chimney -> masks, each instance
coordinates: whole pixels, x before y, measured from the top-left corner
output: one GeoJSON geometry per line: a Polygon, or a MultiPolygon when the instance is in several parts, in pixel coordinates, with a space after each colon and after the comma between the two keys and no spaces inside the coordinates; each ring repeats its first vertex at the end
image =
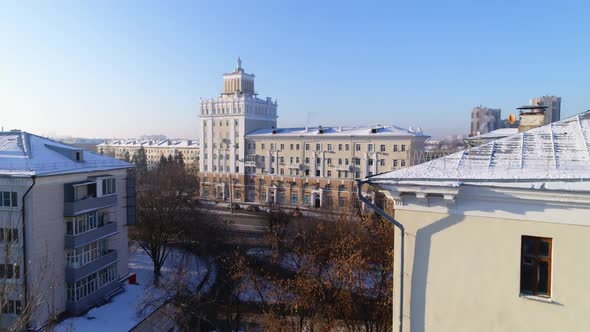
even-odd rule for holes
{"type": "Polygon", "coordinates": [[[547,108],[546,106],[534,105],[529,106],[524,106],[517,108],[520,112],[519,123],[518,128],[518,132],[522,132],[525,131],[542,126],[546,124],[545,112],[547,108]]]}

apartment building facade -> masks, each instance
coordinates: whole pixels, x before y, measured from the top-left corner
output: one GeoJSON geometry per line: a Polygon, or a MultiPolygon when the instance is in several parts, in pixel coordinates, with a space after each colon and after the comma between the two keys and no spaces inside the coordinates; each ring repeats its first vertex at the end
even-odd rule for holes
{"type": "Polygon", "coordinates": [[[496,109],[480,106],[473,108],[471,114],[471,123],[470,136],[475,136],[487,133],[502,127],[501,113],[501,109],[496,109]]]}
{"type": "Polygon", "coordinates": [[[345,206],[353,196],[355,179],[417,164],[424,159],[424,144],[428,137],[419,130],[408,130],[393,126],[277,128],[277,104],[269,98],[264,101],[256,98],[253,88],[253,75],[244,74],[240,61],[234,73],[224,75],[224,91],[218,99],[201,101],[201,154],[200,195],[205,199],[265,204],[269,203],[292,206],[327,208],[345,206]],[[235,83],[244,78],[251,80],[251,84],[235,83]]]}
{"type": "Polygon", "coordinates": [[[538,97],[530,99],[530,106],[546,106],[545,117],[545,124],[548,124],[557,121],[561,120],[561,97],[551,96],[541,96],[543,97],[538,97]]]}
{"type": "Polygon", "coordinates": [[[50,319],[64,312],[76,315],[104,302],[105,298],[120,288],[120,282],[128,273],[128,262],[127,225],[135,221],[134,181],[127,173],[133,166],[125,162],[83,150],[25,132],[0,132],[0,195],[3,199],[0,205],[0,222],[3,250],[10,250],[10,255],[2,255],[0,278],[12,286],[2,299],[2,312],[0,316],[0,328],[6,328],[15,322],[22,315],[31,315],[26,328],[39,329],[50,319]]]}
{"type": "Polygon", "coordinates": [[[96,149],[99,153],[113,156],[118,159],[123,160],[131,160],[142,146],[145,151],[149,168],[155,167],[159,164],[161,157],[173,156],[178,152],[182,153],[184,162],[187,168],[198,172],[200,151],[200,146],[198,141],[182,139],[166,139],[157,141],[151,140],[145,140],[130,139],[126,140],[115,140],[98,144],[96,149]]]}

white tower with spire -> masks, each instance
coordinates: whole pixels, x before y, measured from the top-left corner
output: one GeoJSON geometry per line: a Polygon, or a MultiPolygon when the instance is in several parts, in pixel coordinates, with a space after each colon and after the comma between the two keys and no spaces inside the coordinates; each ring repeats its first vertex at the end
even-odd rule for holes
{"type": "Polygon", "coordinates": [[[207,99],[201,99],[200,106],[200,140],[201,144],[200,155],[200,173],[244,174],[245,145],[245,134],[260,128],[276,128],[277,120],[277,102],[269,97],[265,99],[258,98],[254,84],[255,75],[246,73],[243,68],[241,59],[238,57],[235,71],[223,75],[223,91],[217,98],[207,99]]]}

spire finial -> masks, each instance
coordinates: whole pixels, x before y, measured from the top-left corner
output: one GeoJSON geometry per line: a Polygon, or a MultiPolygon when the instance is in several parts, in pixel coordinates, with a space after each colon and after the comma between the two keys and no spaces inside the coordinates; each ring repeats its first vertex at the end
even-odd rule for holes
{"type": "Polygon", "coordinates": [[[237,66],[236,71],[240,71],[242,68],[241,64],[242,66],[242,62],[241,59],[238,55],[237,62],[237,66]]]}

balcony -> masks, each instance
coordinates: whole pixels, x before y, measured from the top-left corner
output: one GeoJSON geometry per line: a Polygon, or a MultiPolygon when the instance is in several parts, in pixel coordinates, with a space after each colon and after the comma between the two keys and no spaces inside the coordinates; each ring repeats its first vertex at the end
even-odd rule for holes
{"type": "Polygon", "coordinates": [[[106,196],[98,197],[89,197],[80,200],[68,202],[69,201],[64,202],[64,216],[67,217],[75,216],[83,213],[99,209],[111,207],[117,205],[117,194],[111,194],[106,196]]]}
{"type": "Polygon", "coordinates": [[[111,222],[102,226],[87,232],[76,235],[65,235],[65,247],[68,249],[74,249],[82,246],[94,241],[105,238],[109,237],[117,233],[117,223],[111,222]]]}
{"type": "Polygon", "coordinates": [[[66,282],[72,283],[89,274],[97,271],[109,265],[115,263],[118,259],[118,255],[116,250],[110,250],[103,255],[99,257],[95,260],[89,263],[82,266],[76,268],[72,267],[66,267],[66,282]]]}
{"type": "Polygon", "coordinates": [[[115,290],[120,286],[118,281],[114,280],[76,302],[66,302],[66,310],[74,315],[78,315],[84,312],[90,308],[97,305],[104,303],[105,298],[107,295],[115,290]]]}
{"type": "Polygon", "coordinates": [[[301,168],[301,164],[297,163],[293,163],[289,165],[288,168],[291,169],[299,169],[301,168]]]}
{"type": "Polygon", "coordinates": [[[351,171],[352,167],[349,165],[337,165],[336,168],[337,170],[342,171],[351,171]]]}

